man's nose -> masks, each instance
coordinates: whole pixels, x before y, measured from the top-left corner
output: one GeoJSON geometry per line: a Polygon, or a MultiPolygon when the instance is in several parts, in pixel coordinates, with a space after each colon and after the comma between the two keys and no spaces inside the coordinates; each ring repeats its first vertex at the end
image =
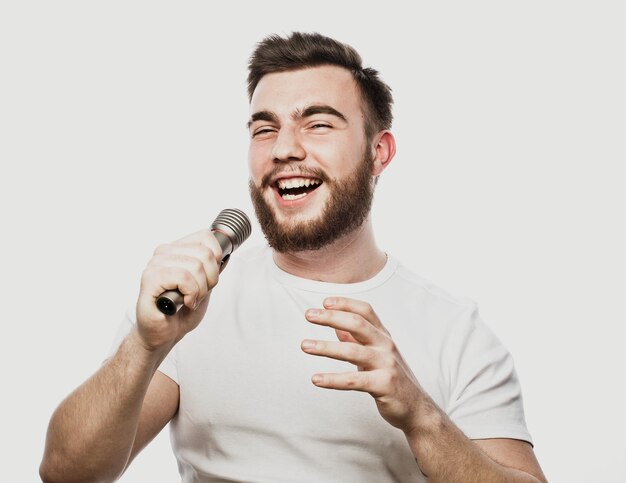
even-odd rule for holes
{"type": "Polygon", "coordinates": [[[302,144],[297,128],[286,127],[282,127],[279,132],[275,140],[272,151],[272,159],[276,162],[287,162],[304,160],[306,156],[306,152],[302,144]]]}

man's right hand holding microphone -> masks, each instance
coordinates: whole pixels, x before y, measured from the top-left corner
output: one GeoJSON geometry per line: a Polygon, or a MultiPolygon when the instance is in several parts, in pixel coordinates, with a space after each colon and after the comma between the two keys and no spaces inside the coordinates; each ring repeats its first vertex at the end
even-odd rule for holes
{"type": "Polygon", "coordinates": [[[157,248],[142,275],[141,288],[136,307],[137,327],[138,334],[148,350],[158,350],[165,349],[167,353],[184,335],[194,329],[204,317],[209,301],[211,289],[218,283],[223,250],[211,229],[205,229],[171,243],[161,245],[157,248]],[[174,314],[166,317],[158,308],[155,301],[165,292],[176,289],[183,295],[183,307],[174,314]]]}
{"type": "Polygon", "coordinates": [[[140,292],[136,306],[136,323],[115,352],[92,376],[66,398],[55,411],[49,424],[44,455],[40,468],[40,476],[44,482],[99,481],[112,481],[118,479],[135,456],[177,413],[179,401],[179,389],[175,381],[156,371],[160,364],[177,342],[200,323],[207,310],[210,293],[218,281],[220,272],[229,256],[251,233],[250,221],[244,213],[235,209],[222,210],[209,230],[202,230],[174,242],[158,246],[142,275],[140,292]],[[157,303],[161,298],[167,301],[165,314],[157,303]]]}

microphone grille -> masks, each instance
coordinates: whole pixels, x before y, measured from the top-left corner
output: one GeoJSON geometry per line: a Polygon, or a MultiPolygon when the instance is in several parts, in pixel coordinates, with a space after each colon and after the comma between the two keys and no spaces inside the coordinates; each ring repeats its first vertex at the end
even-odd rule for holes
{"type": "Polygon", "coordinates": [[[218,230],[227,234],[231,240],[233,246],[232,251],[239,247],[251,234],[251,224],[247,215],[239,209],[232,208],[222,210],[218,215],[211,226],[211,230],[218,230]]]}

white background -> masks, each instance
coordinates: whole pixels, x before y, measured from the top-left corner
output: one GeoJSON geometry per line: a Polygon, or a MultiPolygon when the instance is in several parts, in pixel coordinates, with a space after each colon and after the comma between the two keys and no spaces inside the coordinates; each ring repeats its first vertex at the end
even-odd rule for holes
{"type": "MultiPolygon", "coordinates": [[[[253,214],[247,193],[246,61],[255,43],[267,34],[317,30],[353,45],[393,88],[396,102],[394,129],[398,145],[397,156],[380,181],[375,199],[374,222],[380,245],[418,273],[453,293],[478,300],[483,317],[513,354],[523,386],[528,424],[545,474],[554,482],[624,482],[624,340],[626,269],[624,248],[626,95],[624,9],[619,1],[425,2],[345,2],[319,0],[315,2],[8,1],[0,6],[0,103],[1,217],[2,368],[0,481],[36,481],[48,420],[57,403],[95,370],[106,355],[124,311],[133,298],[142,269],[156,245],[207,226],[223,207],[238,207],[253,214]]],[[[127,482],[179,480],[165,430],[121,480],[127,482]]],[[[262,241],[257,225],[252,240],[262,241]]]]}

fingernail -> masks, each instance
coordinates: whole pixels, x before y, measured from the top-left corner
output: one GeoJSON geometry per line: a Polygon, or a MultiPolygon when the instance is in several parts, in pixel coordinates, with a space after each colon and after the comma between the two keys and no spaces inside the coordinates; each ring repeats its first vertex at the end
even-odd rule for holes
{"type": "Polygon", "coordinates": [[[324,305],[328,307],[334,306],[336,303],[336,299],[334,298],[328,298],[324,300],[324,305]]]}
{"type": "Polygon", "coordinates": [[[318,374],[314,374],[311,379],[314,384],[318,384],[322,383],[323,379],[324,378],[320,375],[318,374]]]}
{"type": "Polygon", "coordinates": [[[317,319],[320,315],[321,311],[317,309],[308,309],[306,313],[306,317],[310,319],[317,319]]]}
{"type": "Polygon", "coordinates": [[[307,349],[312,349],[316,346],[315,341],[311,340],[304,340],[301,345],[302,348],[306,350],[307,349]]]}

